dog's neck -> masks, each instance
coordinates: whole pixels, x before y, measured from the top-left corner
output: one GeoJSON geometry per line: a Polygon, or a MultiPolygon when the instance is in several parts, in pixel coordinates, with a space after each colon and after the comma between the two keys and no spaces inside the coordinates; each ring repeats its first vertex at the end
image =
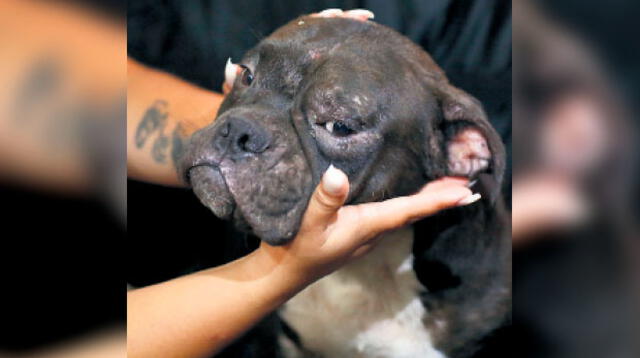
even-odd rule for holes
{"type": "Polygon", "coordinates": [[[352,278],[364,282],[369,282],[373,277],[375,281],[383,278],[390,277],[407,272],[413,273],[413,258],[412,251],[414,232],[412,226],[407,226],[402,228],[382,234],[377,245],[371,251],[361,258],[346,265],[335,273],[338,275],[345,278],[352,278]]]}
{"type": "MultiPolygon", "coordinates": [[[[281,312],[284,319],[298,334],[304,347],[325,357],[415,357],[440,358],[444,356],[432,346],[432,339],[423,322],[427,313],[418,296],[421,286],[416,277],[413,268],[413,228],[409,226],[383,235],[378,244],[371,252],[311,285],[288,302],[281,312]]],[[[287,357],[298,357],[298,354],[287,354],[287,357]]]]}

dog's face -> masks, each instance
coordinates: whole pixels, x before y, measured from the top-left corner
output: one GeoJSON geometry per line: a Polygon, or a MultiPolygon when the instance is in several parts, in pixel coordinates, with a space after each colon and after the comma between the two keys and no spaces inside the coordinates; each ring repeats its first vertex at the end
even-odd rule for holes
{"type": "Polygon", "coordinates": [[[332,164],[347,173],[351,184],[348,203],[376,201],[414,192],[427,181],[445,175],[473,175],[481,171],[489,171],[500,181],[504,164],[504,149],[477,101],[449,84],[442,72],[426,53],[398,33],[375,23],[336,18],[331,19],[302,17],[279,29],[246,54],[237,73],[228,73],[233,86],[212,124],[193,135],[179,169],[202,202],[221,218],[230,219],[270,244],[284,244],[294,237],[311,194],[327,167],[332,164]]]}

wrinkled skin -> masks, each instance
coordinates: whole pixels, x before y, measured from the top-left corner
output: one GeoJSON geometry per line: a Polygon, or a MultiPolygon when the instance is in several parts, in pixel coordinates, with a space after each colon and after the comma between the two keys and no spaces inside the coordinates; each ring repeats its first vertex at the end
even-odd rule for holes
{"type": "Polygon", "coordinates": [[[279,29],[247,53],[240,63],[248,68],[253,76],[252,82],[247,71],[239,74],[212,124],[195,133],[180,164],[179,172],[193,188],[200,200],[221,218],[234,220],[238,226],[252,232],[269,244],[282,245],[294,237],[311,194],[327,167],[332,163],[348,175],[351,185],[347,203],[375,201],[412,193],[428,181],[444,175],[473,176],[481,171],[490,173],[499,184],[504,167],[504,148],[476,99],[449,84],[442,71],[424,51],[396,32],[378,24],[339,18],[318,18],[302,17],[279,29]]]}

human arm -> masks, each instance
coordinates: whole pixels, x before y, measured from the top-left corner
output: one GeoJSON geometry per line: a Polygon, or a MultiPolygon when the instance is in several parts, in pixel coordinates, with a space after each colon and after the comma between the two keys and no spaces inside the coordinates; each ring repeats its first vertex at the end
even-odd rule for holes
{"type": "Polygon", "coordinates": [[[132,59],[128,59],[127,126],[127,158],[128,176],[136,179],[159,184],[174,186],[182,185],[178,177],[175,165],[190,135],[197,130],[212,122],[223,99],[222,94],[198,87],[170,74],[149,68],[132,59]]]}

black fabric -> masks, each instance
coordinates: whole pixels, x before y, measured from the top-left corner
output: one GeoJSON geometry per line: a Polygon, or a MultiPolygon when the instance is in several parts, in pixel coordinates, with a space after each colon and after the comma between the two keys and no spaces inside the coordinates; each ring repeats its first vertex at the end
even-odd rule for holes
{"type": "Polygon", "coordinates": [[[0,245],[0,279],[2,283],[2,294],[0,298],[0,350],[9,355],[43,347],[114,325],[123,326],[126,318],[125,284],[119,263],[125,235],[123,226],[101,202],[84,198],[36,192],[20,187],[2,185],[0,189],[3,207],[2,238],[0,245]]]}

